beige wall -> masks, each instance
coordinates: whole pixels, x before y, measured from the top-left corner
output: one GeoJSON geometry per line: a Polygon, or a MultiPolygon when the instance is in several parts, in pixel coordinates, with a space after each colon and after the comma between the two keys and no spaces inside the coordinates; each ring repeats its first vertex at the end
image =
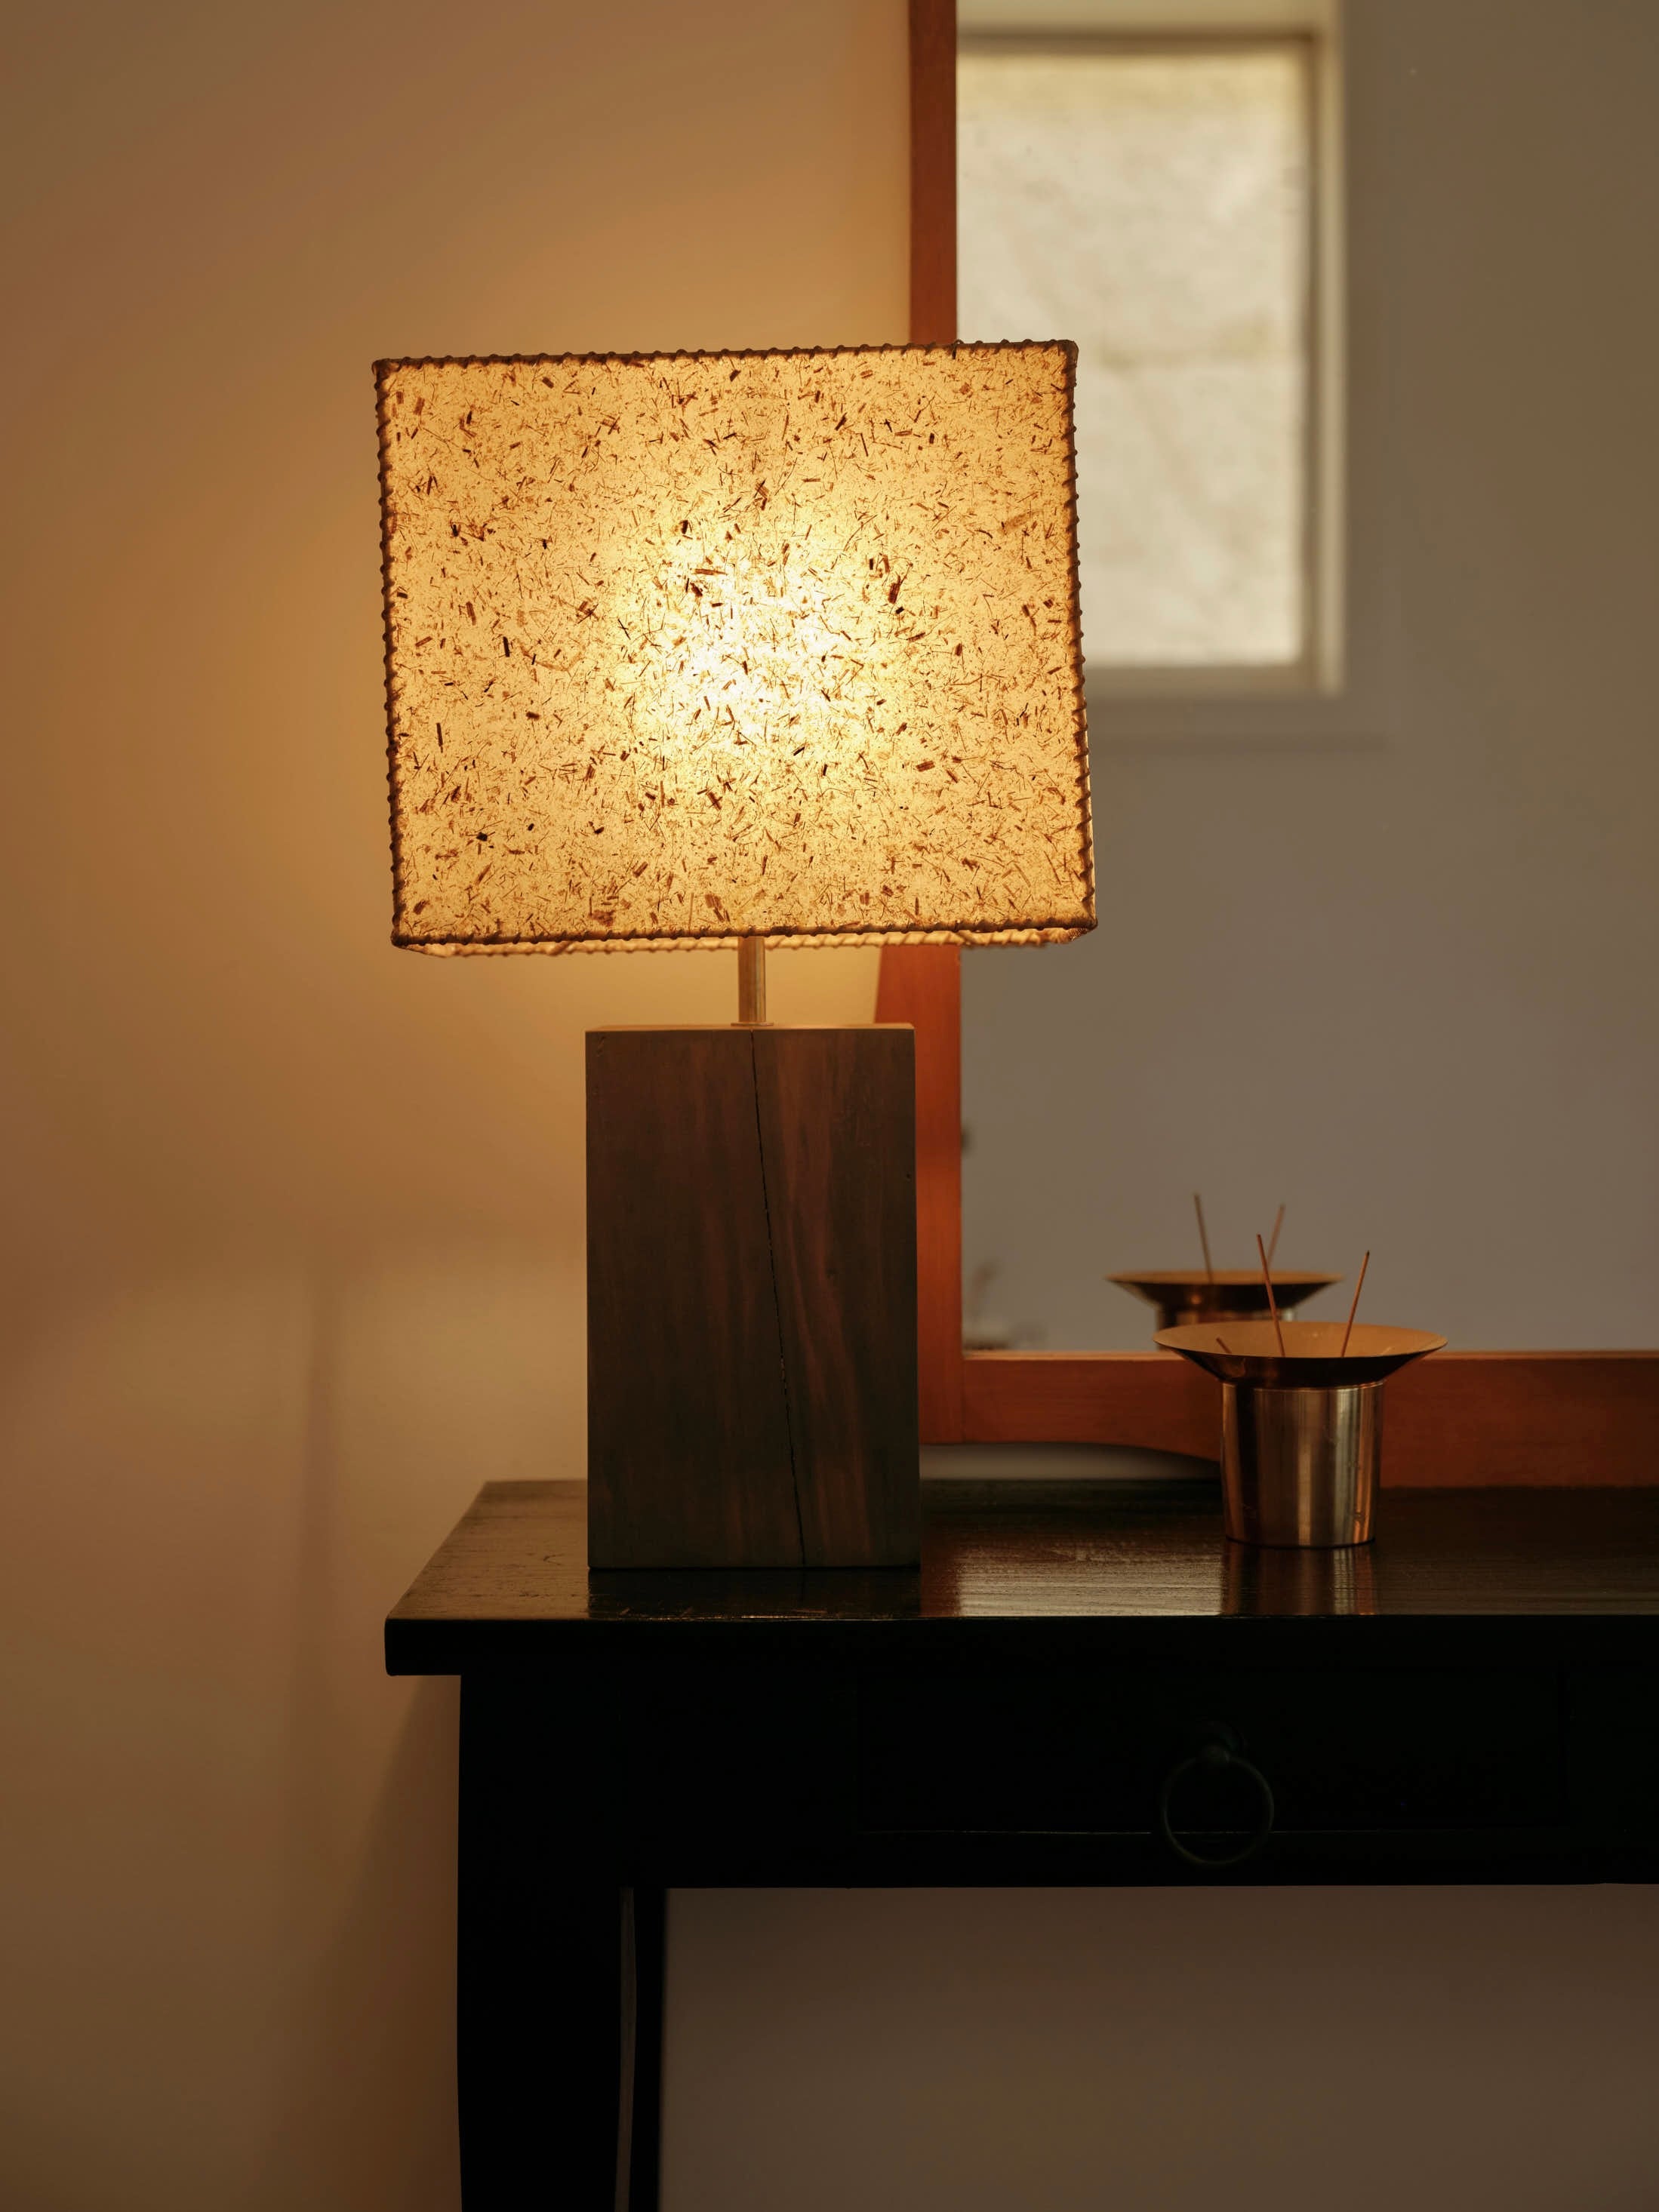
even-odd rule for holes
{"type": "Polygon", "coordinates": [[[665,2212],[1647,2212],[1659,2177],[1659,2033],[1653,2016],[1659,1923],[1650,1893],[1587,1887],[1559,1891],[1358,1889],[678,1893],[672,1902],[665,2212]]]}
{"type": "MultiPolygon", "coordinates": [[[[308,6],[54,6],[14,28],[6,163],[5,783],[3,1519],[0,1519],[0,2201],[21,2212],[448,2212],[455,2202],[449,2039],[453,1701],[380,1675],[379,1617],[481,1480],[578,1464],[581,1443],[580,1032],[590,1020],[722,1016],[732,978],[719,958],[433,963],[388,950],[370,360],[385,351],[886,339],[903,326],[902,0],[308,6]]],[[[817,2202],[1067,2206],[1105,2201],[1092,2087],[1165,1956],[1196,1990],[1218,1906],[1158,1901],[1133,1977],[1104,1972],[1127,1901],[1095,1900],[1079,1936],[1041,1899],[929,1903],[737,1898],[677,1913],[670,2205],[805,2203],[776,2162],[813,2142],[817,2202]],[[885,2096],[855,2125],[844,2090],[885,2096]]],[[[1487,2128],[1523,2122],[1571,2057],[1581,2100],[1651,2033],[1628,1992],[1655,1940],[1648,1893],[1581,1900],[1509,1893],[1473,1905],[1394,1899],[1376,1923],[1419,1975],[1387,2017],[1421,2054],[1389,2079],[1456,2133],[1444,2081],[1480,2069],[1487,2128]],[[1509,2032],[1517,1960],[1539,1961],[1528,2019],[1570,2021],[1572,2033],[1509,2032]]],[[[1113,2106],[1122,2204],[1195,2207],[1200,2172],[1159,2168],[1156,2112],[1201,2132],[1225,2038],[1185,2046],[1172,2018],[1141,2106],[1113,2106]]],[[[1299,2006],[1322,1957],[1352,1958],[1356,2007],[1381,1966],[1290,1903],[1247,1956],[1261,2008],[1231,2031],[1295,2063],[1299,2006]]],[[[783,1009],[852,1015],[870,1003],[869,963],[815,955],[776,976],[783,1009]]],[[[1601,2203],[1654,2152],[1646,2099],[1595,2104],[1601,2203]]],[[[1414,2201],[1449,2208],[1479,2195],[1478,2135],[1416,2177],[1414,2201]]],[[[1347,2115],[1377,2120],[1366,2079],[1337,2082],[1347,2115]]],[[[1318,2016],[1334,2037],[1347,2020],[1327,1979],[1318,2016]]],[[[1516,10],[1457,3],[1498,35],[1516,10]]],[[[1449,9],[1412,8],[1425,42],[1449,9]]]]}
{"type": "MultiPolygon", "coordinates": [[[[437,963],[390,950],[372,361],[386,352],[769,344],[904,336],[903,0],[705,0],[689,5],[162,3],[14,10],[6,162],[4,959],[3,1519],[0,1519],[0,2201],[18,2212],[447,2207],[455,2201],[449,2046],[453,1696],[382,1678],[380,1617],[483,1480],[578,1468],[582,1443],[580,1032],[592,1021],[730,1018],[736,969],[730,955],[437,963]]],[[[873,957],[819,953],[773,963],[782,1011],[868,1018],[873,957]]]]}

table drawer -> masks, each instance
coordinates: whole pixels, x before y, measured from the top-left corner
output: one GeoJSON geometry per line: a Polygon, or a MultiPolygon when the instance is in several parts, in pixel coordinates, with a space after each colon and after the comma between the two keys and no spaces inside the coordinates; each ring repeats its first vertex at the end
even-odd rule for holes
{"type": "MultiPolygon", "coordinates": [[[[859,1811],[865,1831],[1150,1833],[1165,1781],[1217,1731],[1223,1731],[1271,1786],[1276,1832],[1385,1832],[1545,1826],[1564,1817],[1565,1766],[1561,1690],[1553,1669],[1112,1669],[866,1674],[859,1686],[859,1811]]],[[[1198,1832],[1247,1827],[1255,1817],[1249,1778],[1218,1768],[1181,1776],[1178,1825],[1198,1832]]]]}

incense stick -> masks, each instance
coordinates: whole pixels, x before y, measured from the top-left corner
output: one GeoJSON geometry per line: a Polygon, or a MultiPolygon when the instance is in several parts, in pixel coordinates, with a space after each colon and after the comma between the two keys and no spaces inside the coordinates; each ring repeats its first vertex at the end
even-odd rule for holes
{"type": "Polygon", "coordinates": [[[1339,1356],[1346,1358],[1370,1253],[1367,1249],[1363,1259],[1339,1356]]]}
{"type": "Polygon", "coordinates": [[[1267,1261],[1270,1269],[1273,1261],[1285,1212],[1285,1206],[1282,1201],[1278,1209],[1273,1231],[1267,1247],[1267,1261]]]}
{"type": "Polygon", "coordinates": [[[1273,1290],[1273,1282],[1266,1249],[1259,1233],[1255,1239],[1261,1261],[1263,1281],[1266,1287],[1270,1314],[1273,1321],[1280,1355],[1286,1356],[1285,1341],[1273,1290]]]}
{"type": "Polygon", "coordinates": [[[1194,1201],[1199,1233],[1204,1256],[1206,1281],[1212,1285],[1215,1279],[1200,1197],[1198,1193],[1194,1193],[1194,1201]]]}

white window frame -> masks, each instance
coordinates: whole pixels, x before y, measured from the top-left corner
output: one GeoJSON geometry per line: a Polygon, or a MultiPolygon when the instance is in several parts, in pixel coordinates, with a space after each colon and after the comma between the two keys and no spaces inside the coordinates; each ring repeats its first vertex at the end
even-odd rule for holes
{"type": "Polygon", "coordinates": [[[1121,702],[1169,705],[1328,699],[1344,690],[1345,579],[1341,81],[1334,0],[1292,0],[1275,9],[1249,1],[1123,0],[960,0],[957,51],[988,53],[1125,52],[1182,54],[1294,50],[1304,63],[1309,154],[1306,328],[1308,346],[1302,532],[1304,649],[1296,660],[1269,665],[1192,664],[1171,665],[1091,663],[1085,671],[1091,704],[1109,710],[1121,702]]]}

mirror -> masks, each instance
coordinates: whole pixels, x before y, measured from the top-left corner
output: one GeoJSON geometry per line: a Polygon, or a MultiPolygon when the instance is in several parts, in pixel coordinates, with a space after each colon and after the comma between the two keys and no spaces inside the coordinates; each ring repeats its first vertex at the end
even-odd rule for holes
{"type": "MultiPolygon", "coordinates": [[[[1659,200],[1659,143],[1646,119],[1655,52],[1639,11],[1601,17],[1594,40],[1565,0],[1530,0],[1504,20],[1464,0],[1202,11],[1206,36],[1189,36],[1177,6],[964,4],[958,86],[960,329],[964,338],[1066,334],[1079,339],[1079,502],[1100,926],[1061,948],[969,951],[963,958],[964,1334],[975,1348],[1130,1349],[1149,1346],[1157,1315],[1107,1275],[1201,1265],[1191,1194],[1202,1192],[1216,1267],[1245,1267],[1285,1205],[1279,1262],[1352,1279],[1371,1250],[1361,1319],[1442,1333],[1463,1347],[1625,1347],[1659,1343],[1659,749],[1651,637],[1659,580],[1650,363],[1659,350],[1659,294],[1644,279],[1659,200]]],[[[1344,1317],[1342,1286],[1304,1308],[1311,1321],[1344,1317]]]]}

